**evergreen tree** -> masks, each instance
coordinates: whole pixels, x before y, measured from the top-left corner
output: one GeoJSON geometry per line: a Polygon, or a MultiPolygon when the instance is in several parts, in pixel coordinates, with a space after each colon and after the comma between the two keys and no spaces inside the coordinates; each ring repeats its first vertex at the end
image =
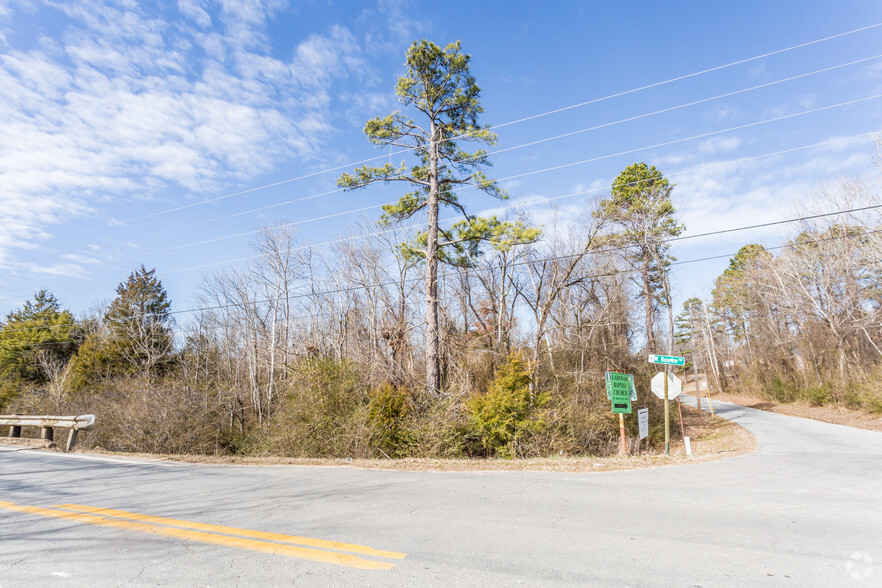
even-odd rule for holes
{"type": "Polygon", "coordinates": [[[44,384],[48,377],[40,367],[40,357],[51,357],[54,361],[66,363],[75,352],[80,338],[76,321],[70,312],[63,309],[55,296],[46,290],[40,290],[34,294],[33,301],[26,301],[22,308],[9,313],[0,330],[0,405],[17,394],[23,384],[44,384]]]}
{"type": "Polygon", "coordinates": [[[116,289],[117,296],[111,303],[104,317],[110,332],[110,338],[118,354],[126,360],[128,367],[143,371],[148,373],[170,355],[172,348],[171,317],[170,313],[171,303],[160,281],[155,275],[155,269],[148,270],[142,265],[139,269],[131,273],[116,289]]]}
{"type": "Polygon", "coordinates": [[[461,53],[459,41],[442,48],[426,40],[412,43],[406,54],[407,73],[398,79],[396,92],[402,104],[421,113],[426,121],[418,123],[397,111],[384,117],[375,117],[367,122],[364,131],[370,141],[378,147],[394,146],[408,148],[420,161],[409,169],[403,161],[397,168],[391,162],[381,167],[365,166],[341,175],[337,184],[348,189],[359,188],[375,182],[403,181],[417,187],[394,204],[384,206],[383,223],[398,222],[409,218],[424,210],[427,214],[427,229],[412,242],[401,245],[404,255],[426,259],[426,385],[429,393],[436,393],[441,387],[440,373],[438,273],[438,261],[470,265],[479,253],[480,242],[490,242],[501,248],[535,240],[540,232],[519,222],[504,222],[494,218],[481,218],[469,214],[459,200],[456,190],[469,185],[497,198],[504,199],[508,196],[495,182],[484,175],[482,168],[490,164],[485,151],[465,152],[457,145],[463,141],[495,145],[496,136],[478,123],[478,117],[483,111],[479,99],[480,90],[469,70],[470,55],[461,53]],[[447,229],[439,225],[440,206],[448,206],[462,214],[463,219],[447,229]]]}
{"type": "MultiPolygon", "coordinates": [[[[656,345],[653,327],[658,299],[663,296],[671,316],[670,290],[668,279],[668,266],[674,259],[668,252],[670,246],[665,240],[680,235],[686,227],[676,221],[674,208],[670,196],[674,186],[658,169],[642,162],[629,165],[622,171],[612,184],[610,198],[602,200],[596,215],[605,217],[620,227],[621,231],[615,236],[618,242],[629,247],[626,257],[640,272],[640,285],[644,299],[647,348],[653,350],[656,345]]],[[[673,331],[673,316],[669,330],[673,331]]]]}

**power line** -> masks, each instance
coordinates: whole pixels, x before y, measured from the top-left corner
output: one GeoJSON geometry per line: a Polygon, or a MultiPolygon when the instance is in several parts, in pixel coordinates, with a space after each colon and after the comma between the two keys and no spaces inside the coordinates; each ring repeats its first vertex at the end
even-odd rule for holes
{"type": "MultiPolygon", "coordinates": [[[[370,284],[361,284],[356,286],[306,293],[253,301],[249,303],[232,303],[170,312],[167,314],[177,314],[216,310],[222,310],[285,300],[289,301],[294,299],[324,296],[400,284],[399,280],[370,284]]],[[[767,252],[800,247],[807,245],[853,238],[882,233],[882,229],[858,233],[850,233],[802,240],[764,248],[767,252]]],[[[612,252],[626,249],[628,247],[611,247],[584,253],[560,256],[551,256],[536,260],[528,260],[510,263],[508,267],[518,267],[591,254],[612,252]]],[[[676,266],[735,257],[738,252],[683,260],[673,261],[669,265],[676,266]]],[[[582,276],[588,280],[641,272],[639,267],[629,269],[619,269],[582,276]]],[[[73,339],[38,343],[0,346],[0,349],[12,349],[77,342],[73,339]]],[[[852,212],[877,208],[881,205],[843,211],[780,221],[776,224],[852,212]]],[[[295,320],[331,316],[330,314],[312,313],[310,314],[291,318],[295,320]]],[[[707,233],[701,236],[720,234],[751,227],[741,227],[707,233]]],[[[203,327],[199,326],[188,331],[192,333],[199,333],[203,327]]],[[[420,277],[402,281],[406,283],[424,280],[420,277]]],[[[48,329],[58,325],[50,325],[36,329],[48,329]]],[[[189,332],[186,330],[179,330],[179,332],[189,332]]],[[[659,240],[662,243],[670,240],[659,240]]]]}
{"type": "MultiPolygon", "coordinates": [[[[857,135],[829,140],[759,155],[741,158],[667,174],[667,177],[675,177],[731,165],[739,164],[816,147],[872,136],[875,132],[870,132],[857,135]]],[[[400,230],[414,229],[424,225],[420,224],[400,226],[390,229],[330,240],[318,243],[289,248],[285,252],[289,253],[295,251],[313,249],[326,246],[371,236],[377,236],[400,230]]],[[[260,254],[218,261],[205,264],[166,271],[165,274],[169,274],[199,270],[210,267],[254,259],[261,257],[260,254]]],[[[604,186],[558,196],[545,198],[531,202],[528,206],[535,206],[536,204],[602,192],[610,189],[612,186],[604,186]]],[[[495,207],[496,211],[521,207],[523,203],[514,203],[507,206],[495,207]]],[[[440,222],[444,223],[458,220],[460,216],[444,218],[440,222]]],[[[579,164],[585,162],[576,162],[562,167],[579,164]]]]}
{"type": "MultiPolygon", "coordinates": [[[[875,132],[869,132],[830,140],[764,154],[742,158],[667,174],[668,177],[675,177],[725,166],[748,162],[816,147],[872,136],[875,132]]],[[[391,229],[336,239],[314,244],[305,245],[287,249],[286,253],[301,250],[317,248],[371,236],[376,236],[421,227],[421,223],[403,226],[396,226],[391,229]]],[[[230,259],[194,266],[170,270],[164,273],[168,274],[199,270],[225,264],[251,260],[261,257],[260,255],[252,255],[243,257],[230,259]]],[[[605,191],[611,188],[611,186],[605,186],[542,199],[530,203],[526,206],[533,206],[539,203],[548,202],[605,191]]],[[[523,203],[514,203],[508,206],[496,208],[507,209],[520,207],[523,203]]],[[[440,222],[448,222],[459,219],[457,217],[450,217],[440,222]]],[[[768,226],[764,224],[756,226],[768,226]]],[[[20,297],[8,299],[13,300],[20,297]]]]}
{"type": "MultiPolygon", "coordinates": [[[[657,241],[656,244],[662,244],[720,235],[735,232],[801,222],[836,216],[858,213],[882,208],[882,204],[878,204],[797,217],[749,225],[745,225],[701,233],[672,237],[657,241]]],[[[55,328],[69,328],[76,325],[68,324],[60,325],[41,325],[36,327],[4,328],[4,332],[15,332],[36,330],[47,330],[55,328]]],[[[552,256],[529,261],[524,263],[534,264],[577,257],[586,253],[578,253],[576,254],[552,256]]],[[[589,251],[590,254],[609,253],[626,250],[634,247],[629,245],[615,246],[589,251]]],[[[201,307],[168,312],[167,315],[182,314],[221,308],[221,306],[201,307]]],[[[372,287],[386,286],[400,283],[395,281],[353,287],[354,289],[372,287]]],[[[262,299],[254,302],[255,304],[270,302],[278,299],[262,299]]],[[[288,298],[308,297],[312,294],[295,295],[288,298]]],[[[411,282],[423,281],[423,277],[411,279],[411,282]]],[[[862,234],[870,234],[878,231],[870,231],[862,234]]],[[[329,292],[318,292],[317,295],[324,294],[329,292]]]]}
{"type": "MultiPolygon", "coordinates": [[[[676,77],[598,98],[559,108],[499,124],[492,128],[501,128],[595,103],[690,78],[756,60],[842,37],[877,28],[882,26],[882,22],[870,25],[770,52],[681,76],[676,77]]],[[[195,203],[150,214],[142,218],[152,217],[176,211],[181,209],[217,201],[221,199],[249,193],[266,188],[288,183],[372,161],[392,155],[407,153],[407,149],[393,154],[385,154],[372,158],[314,172],[301,176],[248,189],[195,203]]],[[[496,154],[538,143],[532,142],[524,145],[498,150],[496,154]]],[[[876,58],[870,57],[865,59],[818,71],[824,71],[876,58]]],[[[537,142],[544,142],[563,137],[568,135],[545,138],[537,142]]],[[[134,222],[143,217],[137,217],[120,222],[134,222]]],[[[366,207],[353,212],[360,212],[371,208],[366,207]]],[[[653,113],[648,113],[640,116],[648,116],[653,113]]],[[[588,131],[586,129],[575,133],[588,131]]],[[[310,219],[301,222],[309,222],[310,219]]],[[[812,74],[801,74],[803,76],[812,74]]]]}
{"type": "MultiPolygon", "coordinates": [[[[558,166],[523,173],[497,179],[500,182],[597,161],[717,135],[816,113],[881,98],[882,93],[868,97],[857,99],[754,122],[633,149],[604,155],[558,166]]],[[[523,144],[489,153],[491,155],[538,144],[658,114],[774,84],[811,74],[804,74],[794,77],[685,104],[637,116],[523,144]]],[[[152,236],[238,216],[310,199],[342,192],[340,189],[304,197],[284,202],[172,228],[145,235],[152,236]]],[[[171,251],[259,233],[261,228],[249,231],[226,235],[151,251],[132,254],[129,258],[171,251]]],[[[392,202],[352,209],[287,223],[283,226],[295,226],[376,209],[393,203],[392,202]]],[[[463,187],[452,190],[454,192],[463,192],[471,187],[463,187]]],[[[882,58],[881,54],[860,61],[882,58]]]]}
{"type": "MultiPolygon", "coordinates": [[[[882,26],[882,22],[851,30],[735,61],[702,70],[600,97],[491,126],[489,128],[498,129],[574,109],[673,83],[780,54],[869,30],[882,26]]],[[[410,149],[361,160],[264,185],[255,187],[181,206],[155,212],[151,214],[119,221],[119,225],[134,222],[222,200],[289,183],[385,158],[408,153],[410,149]]],[[[457,136],[447,140],[458,140],[464,136],[457,136]]]]}
{"type": "MultiPolygon", "coordinates": [[[[662,114],[807,77],[882,58],[880,54],[749,87],[610,122],[493,151],[487,152],[490,156],[532,146],[662,114]]],[[[339,188],[247,210],[182,225],[145,234],[146,237],[167,233],[296,203],[341,193],[346,190],[339,188]]],[[[678,140],[685,141],[811,113],[855,103],[862,101],[858,100],[828,107],[810,110],[803,113],[779,117],[765,121],[678,140]]],[[[135,257],[184,248],[193,245],[206,244],[259,232],[259,230],[220,237],[144,253],[140,252],[128,257],[135,257]]],[[[329,171],[335,171],[384,157],[385,155],[274,183],[265,187],[271,187],[323,174],[329,171]]],[[[296,225],[374,209],[384,205],[374,205],[296,222],[296,225]]],[[[638,151],[673,144],[679,141],[672,141],[656,145],[590,159],[567,165],[577,165],[638,151]]],[[[127,222],[146,219],[163,214],[183,210],[201,204],[193,203],[117,223],[123,225],[127,222]]],[[[254,188],[201,202],[208,203],[238,195],[250,193],[262,188],[254,188]]],[[[54,257],[55,254],[48,254],[26,261],[35,262],[54,257]]],[[[500,182],[532,174],[527,173],[496,180],[500,182]]],[[[534,172],[539,173],[562,168],[562,166],[534,172]]],[[[72,252],[82,252],[88,248],[82,248],[72,252]]],[[[408,153],[407,149],[395,154],[408,153]]]]}
{"type": "Polygon", "coordinates": [[[756,56],[732,62],[693,73],[650,84],[629,90],[609,95],[599,98],[564,107],[494,126],[493,128],[501,128],[509,125],[522,123],[531,120],[615,98],[698,76],[758,60],[764,58],[820,43],[881,26],[881,22],[849,31],[834,35],[756,56]]]}

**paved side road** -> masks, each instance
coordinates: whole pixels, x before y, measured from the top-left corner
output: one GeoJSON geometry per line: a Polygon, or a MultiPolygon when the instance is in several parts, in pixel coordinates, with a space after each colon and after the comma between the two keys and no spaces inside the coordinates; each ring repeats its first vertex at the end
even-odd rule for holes
{"type": "Polygon", "coordinates": [[[10,449],[0,452],[0,587],[41,585],[116,586],[486,585],[768,586],[862,586],[882,583],[882,434],[715,403],[716,413],[746,426],[758,439],[757,453],[709,463],[602,474],[530,472],[428,473],[375,471],[346,468],[201,466],[10,449]]]}

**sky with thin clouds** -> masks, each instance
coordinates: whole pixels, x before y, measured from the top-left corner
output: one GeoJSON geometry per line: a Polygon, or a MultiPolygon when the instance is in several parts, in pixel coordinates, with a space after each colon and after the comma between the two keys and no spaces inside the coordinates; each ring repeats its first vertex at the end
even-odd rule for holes
{"type": "MultiPolygon", "coordinates": [[[[361,132],[366,119],[399,109],[393,89],[410,42],[425,38],[442,45],[460,39],[482,92],[483,122],[495,127],[500,142],[491,148],[492,174],[508,190],[511,200],[501,203],[474,192],[461,195],[474,212],[524,213],[547,229],[565,230],[580,221],[625,165],[641,160],[656,166],[676,184],[673,201],[689,235],[787,219],[821,205],[820,189],[844,176],[874,179],[873,134],[882,130],[882,25],[882,4],[876,1],[826,2],[482,2],[183,0],[177,2],[0,0],[0,314],[17,308],[37,290],[46,287],[77,314],[113,297],[116,285],[138,266],[155,267],[177,310],[191,308],[202,276],[252,255],[255,232],[268,223],[293,222],[302,240],[324,247],[360,223],[376,223],[382,204],[400,197],[401,186],[375,186],[344,194],[335,187],[339,174],[370,158],[397,163],[407,155],[375,150],[361,132]]],[[[748,242],[778,245],[798,229],[794,224],[685,240],[673,248],[678,259],[719,258],[675,267],[676,297],[706,296],[729,255],[748,242]]]]}

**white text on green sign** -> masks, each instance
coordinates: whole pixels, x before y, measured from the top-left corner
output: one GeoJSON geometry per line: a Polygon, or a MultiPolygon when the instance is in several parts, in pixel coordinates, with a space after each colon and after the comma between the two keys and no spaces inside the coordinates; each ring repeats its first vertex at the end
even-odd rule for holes
{"type": "Polygon", "coordinates": [[[631,378],[628,374],[613,372],[606,372],[606,389],[608,398],[613,401],[619,401],[626,398],[630,399],[631,393],[631,378]]]}
{"type": "Polygon", "coordinates": [[[649,363],[657,364],[661,364],[674,365],[681,366],[685,364],[685,357],[676,356],[656,355],[651,354],[648,359],[649,363]]]}

